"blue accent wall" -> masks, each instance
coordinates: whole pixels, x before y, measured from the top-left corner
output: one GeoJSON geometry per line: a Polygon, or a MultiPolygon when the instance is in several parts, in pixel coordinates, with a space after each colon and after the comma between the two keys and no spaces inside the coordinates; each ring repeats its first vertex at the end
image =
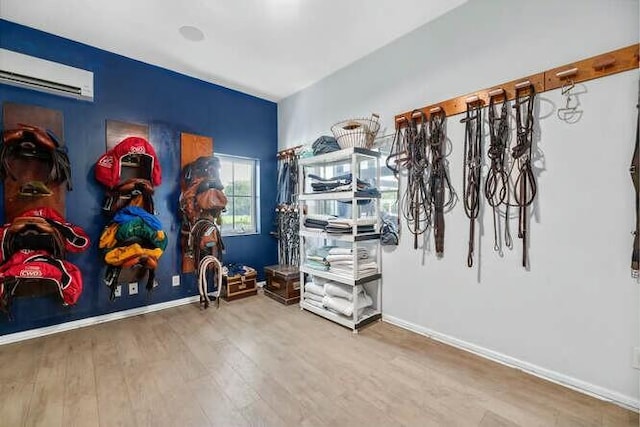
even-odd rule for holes
{"type": "MultiPolygon", "coordinates": [[[[0,19],[0,47],[91,71],[94,75],[94,102],[90,103],[0,84],[0,103],[8,102],[35,105],[62,111],[64,118],[64,136],[72,166],[74,190],[67,194],[66,216],[69,221],[83,227],[92,239],[91,249],[81,254],[70,254],[67,259],[77,265],[83,273],[84,291],[75,307],[63,307],[56,297],[46,297],[16,300],[13,309],[14,320],[9,321],[0,314],[0,335],[21,331],[190,296],[198,294],[193,275],[181,275],[181,287],[171,287],[171,276],[180,272],[179,223],[177,212],[180,165],[180,132],[187,132],[214,137],[214,152],[260,159],[260,235],[225,237],[226,254],[223,262],[237,262],[256,267],[261,280],[264,266],[277,263],[277,243],[269,234],[275,221],[277,128],[277,104],[108,52],[0,19]],[[114,302],[109,302],[109,292],[102,280],[104,267],[97,250],[97,242],[105,222],[100,210],[104,189],[94,180],[94,163],[105,150],[105,119],[149,124],[150,140],[159,155],[163,181],[154,198],[159,216],[169,237],[169,244],[159,263],[157,278],[160,284],[149,297],[143,289],[138,295],[127,296],[126,291],[114,302]]],[[[0,207],[0,215],[4,215],[4,207],[0,207]]]]}

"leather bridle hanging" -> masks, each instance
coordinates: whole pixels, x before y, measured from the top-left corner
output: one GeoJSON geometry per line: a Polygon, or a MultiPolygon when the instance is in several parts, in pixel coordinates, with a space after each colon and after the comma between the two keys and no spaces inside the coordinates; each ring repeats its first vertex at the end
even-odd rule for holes
{"type": "Polygon", "coordinates": [[[510,170],[509,177],[513,185],[514,206],[519,208],[519,223],[518,236],[522,241],[523,245],[522,258],[522,267],[528,267],[528,231],[527,214],[528,208],[534,200],[537,192],[537,183],[531,167],[534,120],[533,111],[535,95],[535,88],[532,84],[521,87],[516,87],[515,101],[513,106],[515,110],[516,128],[516,144],[512,149],[513,162],[510,170]]]}
{"type": "Polygon", "coordinates": [[[632,277],[637,278],[640,276],[640,89],[639,87],[638,109],[637,126],[636,131],[635,148],[630,169],[631,178],[632,178],[635,189],[636,223],[634,234],[634,238],[631,263],[632,277]]]}
{"type": "Polygon", "coordinates": [[[496,110],[495,101],[498,96],[504,96],[504,91],[500,90],[496,96],[489,95],[488,116],[490,144],[487,153],[490,163],[485,183],[484,193],[488,204],[492,207],[494,232],[494,250],[502,255],[502,244],[499,234],[499,221],[500,217],[498,209],[500,205],[505,205],[504,239],[504,243],[508,248],[512,248],[512,241],[509,229],[509,209],[510,189],[508,181],[507,160],[509,134],[508,117],[508,102],[505,98],[502,104],[499,117],[496,117],[496,110]]]}
{"type": "Polygon", "coordinates": [[[396,131],[390,150],[385,162],[387,168],[392,171],[397,180],[399,179],[400,167],[404,165],[402,163],[405,158],[407,152],[404,144],[405,138],[403,131],[404,127],[399,124],[407,120],[403,118],[396,123],[396,131]]]}
{"type": "Polygon", "coordinates": [[[400,198],[399,203],[403,216],[407,221],[408,229],[414,236],[414,249],[418,249],[418,236],[424,234],[432,225],[435,243],[436,255],[442,256],[444,251],[444,213],[456,204],[456,195],[448,175],[446,156],[445,112],[440,107],[430,110],[431,117],[428,121],[425,113],[419,110],[413,110],[408,121],[404,116],[396,121],[396,132],[391,149],[386,161],[387,166],[399,180],[401,168],[407,168],[407,185],[400,198]]]}
{"type": "Polygon", "coordinates": [[[452,186],[448,175],[446,161],[445,157],[446,153],[446,135],[445,128],[446,114],[442,109],[432,112],[429,123],[429,148],[431,155],[431,172],[429,178],[429,190],[428,192],[433,210],[433,229],[437,256],[442,256],[444,252],[444,236],[445,230],[444,211],[455,205],[455,192],[452,186]],[[448,192],[448,197],[444,194],[448,192]]]}
{"type": "Polygon", "coordinates": [[[427,173],[429,166],[429,161],[427,157],[427,121],[425,116],[422,112],[414,111],[405,132],[405,145],[407,152],[407,186],[403,200],[404,214],[409,230],[414,236],[414,249],[418,249],[418,236],[426,232],[430,224],[430,218],[431,208],[429,202],[427,183],[427,173]]]}
{"type": "Polygon", "coordinates": [[[482,131],[481,108],[481,102],[476,98],[467,102],[466,115],[461,121],[465,126],[464,156],[463,165],[463,194],[465,215],[470,219],[467,264],[469,268],[473,266],[475,231],[475,224],[479,211],[482,151],[481,146],[482,131]]]}

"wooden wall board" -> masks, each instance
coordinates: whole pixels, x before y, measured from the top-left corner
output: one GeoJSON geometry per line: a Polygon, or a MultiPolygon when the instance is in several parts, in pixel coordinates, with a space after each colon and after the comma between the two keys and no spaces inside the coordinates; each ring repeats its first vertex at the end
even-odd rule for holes
{"type": "Polygon", "coordinates": [[[147,125],[143,124],[137,124],[114,120],[106,120],[106,124],[105,128],[106,134],[106,151],[110,150],[127,137],[134,136],[143,138],[149,141],[149,129],[147,125]]]}
{"type": "Polygon", "coordinates": [[[638,68],[639,54],[639,45],[632,45],[627,47],[609,52],[604,54],[554,68],[545,72],[545,90],[551,90],[560,88],[566,83],[572,81],[575,83],[583,82],[626,71],[633,69],[638,68]],[[569,71],[575,68],[576,74],[563,78],[556,73],[569,71]]]}
{"type": "Polygon", "coordinates": [[[26,105],[7,102],[3,104],[3,123],[4,129],[8,129],[17,128],[19,123],[29,124],[51,130],[55,135],[59,137],[64,146],[64,128],[63,115],[61,111],[51,109],[32,105],[26,105]]]}
{"type": "MultiPolygon", "coordinates": [[[[213,147],[213,138],[189,133],[181,133],[181,169],[198,158],[204,156],[213,156],[214,152],[213,147]]],[[[186,237],[182,235],[182,273],[191,273],[195,271],[195,267],[192,258],[188,257],[185,252],[186,244],[186,237]]],[[[181,188],[184,192],[186,189],[182,187],[182,179],[181,182],[181,188]]]]}
{"type": "MultiPolygon", "coordinates": [[[[478,101],[483,105],[488,104],[490,92],[497,89],[503,89],[509,101],[515,99],[515,86],[520,83],[529,82],[535,87],[537,93],[544,91],[544,73],[539,73],[516,80],[511,81],[472,93],[471,93],[418,109],[429,119],[431,115],[431,110],[438,107],[442,108],[447,116],[457,115],[466,111],[467,100],[473,97],[478,97],[478,101]]],[[[396,115],[396,122],[397,126],[405,126],[407,122],[416,111],[415,110],[396,115]]]]}
{"type": "Polygon", "coordinates": [[[194,161],[199,157],[206,156],[213,156],[213,138],[209,137],[187,133],[181,133],[181,168],[194,161]]]}
{"type": "MultiPolygon", "coordinates": [[[[571,79],[576,83],[603,77],[632,69],[638,68],[640,59],[639,44],[629,46],[579,61],[565,65],[488,88],[433,104],[417,109],[430,118],[430,111],[436,107],[441,107],[447,116],[459,114],[465,111],[467,101],[470,97],[477,96],[482,104],[487,105],[489,98],[488,94],[492,91],[499,88],[504,89],[508,100],[513,100],[515,96],[515,85],[528,80],[534,85],[537,93],[560,88],[569,81],[568,77],[557,76],[557,72],[562,72],[576,68],[575,73],[571,74],[571,79]]],[[[396,128],[405,126],[415,110],[402,113],[395,116],[395,122],[396,128]]]]}
{"type": "Polygon", "coordinates": [[[276,155],[278,160],[283,158],[290,157],[295,155],[297,150],[303,146],[301,145],[296,145],[298,146],[287,148],[288,149],[279,150],[276,155]]]}
{"type": "MultiPolygon", "coordinates": [[[[52,208],[66,216],[65,202],[66,198],[66,183],[60,184],[48,183],[47,187],[52,191],[54,195],[41,197],[23,196],[19,194],[21,185],[30,181],[46,181],[49,171],[49,165],[44,161],[32,159],[14,159],[12,163],[12,169],[20,172],[16,181],[9,177],[4,182],[4,200],[5,222],[9,222],[26,210],[42,207],[52,208]]],[[[58,137],[60,144],[64,146],[64,124],[62,112],[37,106],[11,103],[3,103],[3,129],[10,129],[18,128],[20,123],[31,125],[50,130],[58,137]]]]}
{"type": "MultiPolygon", "coordinates": [[[[139,124],[107,119],[105,123],[105,146],[107,151],[112,149],[123,140],[128,137],[139,137],[149,141],[149,127],[145,124],[139,124]]],[[[142,178],[150,180],[151,172],[151,164],[147,159],[141,158],[135,158],[126,159],[131,156],[125,156],[121,164],[121,171],[120,178],[121,182],[133,178],[142,178]]],[[[118,284],[124,284],[132,282],[140,282],[148,273],[147,269],[122,268],[117,280],[118,284]]]]}
{"type": "MultiPolygon", "coordinates": [[[[107,151],[112,149],[123,140],[128,137],[139,137],[149,141],[149,129],[147,125],[130,123],[113,120],[106,120],[105,133],[106,131],[106,149],[107,151]]],[[[148,159],[140,158],[132,158],[128,163],[125,158],[121,164],[121,181],[134,178],[150,179],[151,173],[151,164],[148,159]],[[137,160],[144,163],[138,163],[134,160],[137,160]]]]}

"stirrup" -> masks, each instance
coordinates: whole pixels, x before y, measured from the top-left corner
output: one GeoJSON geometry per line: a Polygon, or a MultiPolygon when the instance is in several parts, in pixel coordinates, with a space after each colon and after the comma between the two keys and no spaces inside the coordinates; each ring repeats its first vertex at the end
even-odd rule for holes
{"type": "Polygon", "coordinates": [[[53,195],[53,193],[43,182],[39,181],[29,181],[21,186],[19,192],[19,196],[30,197],[48,197],[53,195]]]}

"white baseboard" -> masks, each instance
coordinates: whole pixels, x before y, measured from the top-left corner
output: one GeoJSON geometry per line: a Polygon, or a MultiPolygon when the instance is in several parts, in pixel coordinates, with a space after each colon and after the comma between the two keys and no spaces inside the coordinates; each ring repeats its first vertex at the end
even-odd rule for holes
{"type": "Polygon", "coordinates": [[[266,285],[266,281],[259,281],[261,282],[257,282],[256,284],[258,288],[262,288],[266,285]]]}
{"type": "Polygon", "coordinates": [[[541,378],[602,400],[608,401],[637,412],[640,408],[640,400],[572,377],[555,371],[532,364],[492,350],[452,337],[395,317],[383,314],[383,321],[425,336],[448,345],[461,349],[490,360],[525,372],[541,378]]]}
{"type": "Polygon", "coordinates": [[[31,339],[62,332],[126,318],[179,306],[199,301],[199,296],[188,297],[121,311],[106,314],[77,320],[41,328],[0,336],[0,345],[8,344],[31,339]]]}

